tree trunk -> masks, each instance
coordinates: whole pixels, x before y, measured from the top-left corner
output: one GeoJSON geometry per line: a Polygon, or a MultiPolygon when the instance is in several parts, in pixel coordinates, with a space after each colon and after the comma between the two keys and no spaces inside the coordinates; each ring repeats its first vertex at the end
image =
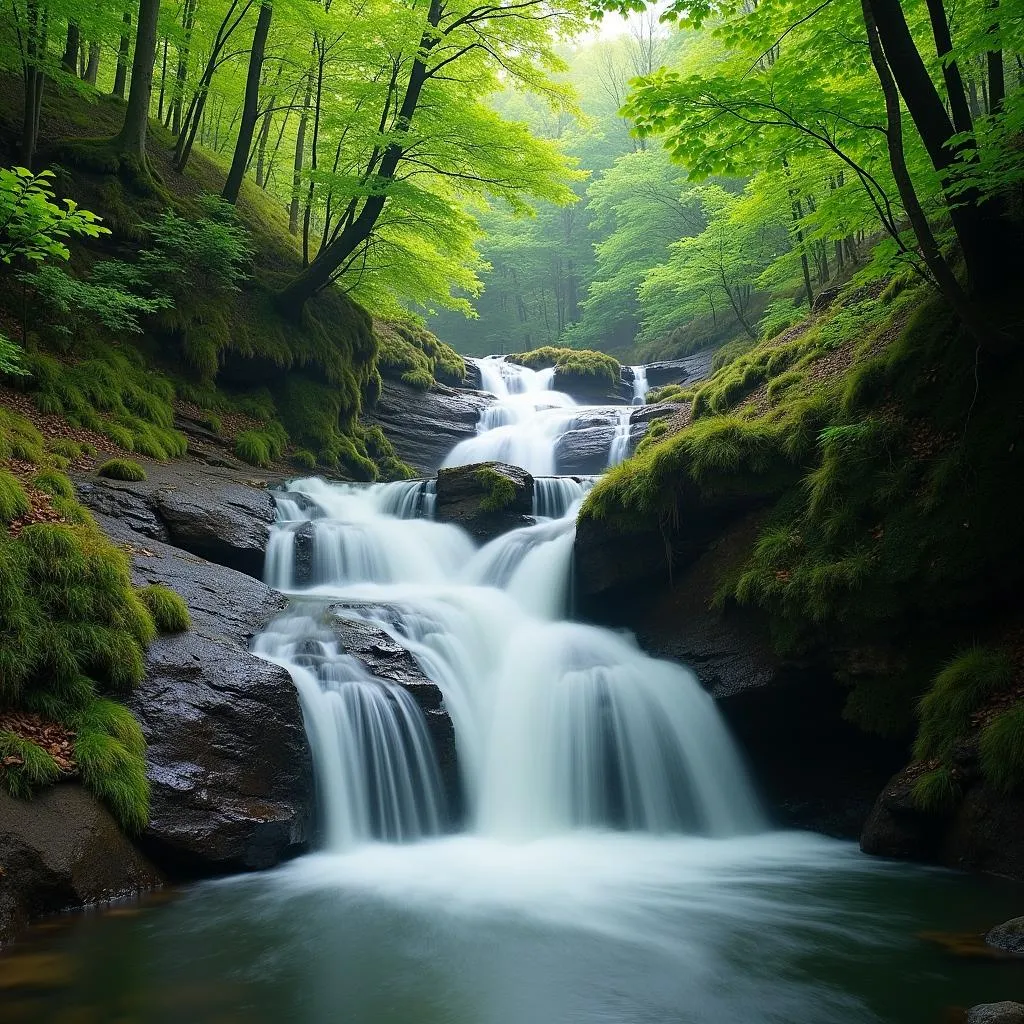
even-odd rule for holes
{"type": "Polygon", "coordinates": [[[32,168],[37,142],[45,76],[40,66],[45,48],[45,15],[41,19],[37,0],[26,0],[26,31],[25,54],[23,68],[24,90],[23,121],[20,149],[21,161],[26,168],[32,168]]]}
{"type": "Polygon", "coordinates": [[[259,92],[266,43],[272,16],[272,8],[265,3],[260,9],[251,50],[245,91],[237,138],[230,169],[221,197],[232,204],[236,203],[248,162],[258,114],[259,92]]]}
{"type": "Polygon", "coordinates": [[[90,42],[88,50],[88,60],[84,76],[84,81],[89,84],[95,86],[97,81],[100,57],[101,51],[100,44],[96,42],[90,42]]]}
{"type": "Polygon", "coordinates": [[[184,43],[179,51],[173,93],[168,116],[168,123],[175,136],[179,136],[181,131],[181,118],[190,52],[190,46],[195,17],[196,0],[186,0],[183,15],[184,43]]]}
{"type": "Polygon", "coordinates": [[[949,57],[953,49],[948,21],[942,0],[926,0],[936,47],[936,51],[942,65],[943,75],[954,126],[957,132],[963,133],[973,131],[973,123],[961,75],[957,63],[949,57]]]}
{"type": "MultiPolygon", "coordinates": [[[[337,273],[371,234],[385,207],[388,198],[386,193],[376,193],[365,198],[362,209],[328,245],[322,248],[316,257],[278,296],[279,307],[288,315],[297,317],[311,297],[331,283],[337,273]]],[[[427,79],[426,57],[440,39],[436,32],[443,10],[441,0],[431,0],[427,18],[427,28],[423,32],[395,124],[393,136],[408,133],[427,79]]],[[[392,182],[404,155],[403,146],[397,140],[389,143],[373,176],[380,182],[392,182]]]]}
{"type": "MultiPolygon", "coordinates": [[[[955,130],[912,37],[899,0],[864,0],[865,21],[870,14],[884,52],[883,56],[925,146],[935,170],[944,178],[959,155],[975,148],[972,141],[955,146],[952,142],[955,130]]],[[[995,202],[979,203],[976,194],[964,193],[952,198],[947,196],[948,210],[964,259],[972,291],[978,294],[1002,292],[1012,281],[1012,272],[1004,255],[1008,242],[1006,226],[995,202]]]]}
{"type": "Polygon", "coordinates": [[[157,28],[160,0],[140,0],[129,93],[123,127],[115,141],[115,146],[135,163],[143,174],[147,173],[146,145],[157,40],[157,28]]]}
{"type": "Polygon", "coordinates": [[[312,74],[307,76],[305,96],[297,134],[293,170],[293,183],[291,201],[289,207],[289,230],[292,235],[298,234],[301,176],[304,164],[304,150],[309,111],[312,100],[312,74]]]}
{"type": "Polygon", "coordinates": [[[130,42],[131,12],[125,11],[122,18],[122,30],[120,36],[116,68],[112,95],[124,100],[127,78],[127,73],[130,51],[130,42]]]}
{"type": "Polygon", "coordinates": [[[157,104],[157,120],[162,123],[164,110],[166,87],[169,40],[166,34],[163,39],[161,65],[160,86],[157,104]]]}
{"type": "MultiPolygon", "coordinates": [[[[1002,50],[999,45],[986,53],[987,76],[988,82],[988,114],[996,114],[1002,110],[1005,97],[1005,81],[1002,50]]],[[[993,13],[989,30],[998,40],[999,23],[998,18],[999,0],[990,0],[987,6],[993,13]]]]}
{"type": "Polygon", "coordinates": [[[80,32],[79,25],[75,22],[68,22],[65,50],[61,60],[62,67],[68,74],[77,77],[80,45],[80,32]]]}

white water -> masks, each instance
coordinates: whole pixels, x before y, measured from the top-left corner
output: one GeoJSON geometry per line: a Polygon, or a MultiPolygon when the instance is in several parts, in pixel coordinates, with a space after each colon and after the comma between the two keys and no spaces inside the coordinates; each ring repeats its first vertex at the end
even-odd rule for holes
{"type": "MultiPolygon", "coordinates": [[[[290,669],[300,691],[314,755],[329,846],[349,849],[371,838],[408,839],[441,831],[444,819],[435,771],[416,704],[394,685],[371,679],[340,651],[323,618],[328,604],[344,602],[346,615],[375,623],[411,652],[427,676],[440,687],[455,730],[470,832],[517,841],[594,828],[725,836],[754,832],[763,825],[757,805],[713,702],[686,668],[648,658],[628,636],[567,620],[576,512],[593,479],[540,477],[534,494],[537,524],[509,532],[479,549],[459,527],[422,518],[430,509],[428,487],[417,481],[380,485],[329,484],[316,478],[295,481],[279,500],[280,517],[267,552],[267,581],[302,602],[258,639],[255,652],[290,669]],[[300,579],[296,544],[305,535],[305,576],[300,579]]],[[[505,430],[512,450],[537,452],[539,436],[557,442],[545,404],[550,377],[490,359],[479,361],[485,385],[504,395],[509,422],[482,431],[476,442],[505,430]]],[[[618,414],[628,427],[628,407],[618,414]]]]}
{"type": "Polygon", "coordinates": [[[633,373],[633,397],[632,402],[633,406],[645,404],[647,394],[649,390],[647,378],[647,368],[643,365],[631,366],[633,373]]]}

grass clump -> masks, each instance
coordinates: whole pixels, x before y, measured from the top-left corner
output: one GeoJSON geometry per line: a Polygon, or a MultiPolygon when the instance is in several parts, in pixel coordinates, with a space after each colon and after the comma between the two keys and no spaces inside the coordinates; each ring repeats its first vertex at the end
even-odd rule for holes
{"type": "Polygon", "coordinates": [[[0,469],[0,523],[8,524],[30,513],[31,506],[27,495],[18,478],[8,471],[0,469]]]}
{"type": "Polygon", "coordinates": [[[979,748],[982,771],[986,780],[1002,793],[1011,794],[1024,788],[1024,701],[1009,710],[1002,713],[986,726],[981,735],[979,748]]]}
{"type": "Polygon", "coordinates": [[[160,584],[153,584],[139,590],[139,595],[151,614],[157,629],[160,633],[169,634],[185,632],[191,628],[191,620],[188,608],[183,598],[170,588],[160,584]]]}
{"type": "Polygon", "coordinates": [[[117,458],[106,461],[97,468],[97,475],[111,479],[129,482],[141,482],[147,479],[146,470],[135,460],[117,458]]]}
{"type": "Polygon", "coordinates": [[[1007,688],[1013,680],[1014,668],[1008,653],[1004,650],[977,647],[960,654],[937,675],[930,689],[919,704],[920,724],[914,747],[914,757],[919,760],[938,758],[948,761],[952,756],[957,742],[970,731],[971,717],[990,696],[1007,688]]]}
{"type": "Polygon", "coordinates": [[[237,457],[248,464],[262,468],[268,467],[283,454],[282,447],[268,432],[253,430],[247,430],[239,434],[235,441],[234,451],[237,457]]]}
{"type": "Polygon", "coordinates": [[[920,811],[936,815],[949,813],[954,810],[961,797],[961,791],[950,769],[943,765],[924,773],[915,780],[911,795],[913,803],[920,811]]]}
{"type": "Polygon", "coordinates": [[[314,471],[317,466],[317,460],[315,455],[311,451],[304,449],[299,449],[290,454],[290,460],[297,468],[308,471],[314,471]]]}
{"type": "Polygon", "coordinates": [[[485,488],[485,493],[480,502],[480,510],[487,512],[501,512],[510,507],[515,501],[517,493],[515,482],[502,473],[497,471],[490,467],[484,467],[474,472],[474,478],[485,488]]]}
{"type": "Polygon", "coordinates": [[[69,438],[57,438],[48,442],[47,446],[50,452],[73,461],[82,457],[85,453],[83,445],[69,438]]]}
{"type": "Polygon", "coordinates": [[[34,486],[54,497],[69,499],[75,497],[75,490],[73,484],[66,474],[52,470],[44,470],[35,476],[33,480],[34,486]]]}
{"type": "Polygon", "coordinates": [[[60,775],[60,769],[53,757],[41,746],[8,730],[0,730],[0,781],[5,789],[14,797],[24,799],[30,798],[38,788],[56,782],[60,775]]]}

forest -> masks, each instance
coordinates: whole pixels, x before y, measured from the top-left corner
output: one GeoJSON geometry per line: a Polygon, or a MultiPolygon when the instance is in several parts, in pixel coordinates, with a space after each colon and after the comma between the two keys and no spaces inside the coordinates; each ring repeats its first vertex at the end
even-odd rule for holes
{"type": "Polygon", "coordinates": [[[0,12],[0,1018],[37,1024],[118,1020],[328,1024],[344,1006],[362,1024],[707,1024],[1021,1024],[1024,889],[1024,304],[1024,0],[8,0],[0,12]]]}

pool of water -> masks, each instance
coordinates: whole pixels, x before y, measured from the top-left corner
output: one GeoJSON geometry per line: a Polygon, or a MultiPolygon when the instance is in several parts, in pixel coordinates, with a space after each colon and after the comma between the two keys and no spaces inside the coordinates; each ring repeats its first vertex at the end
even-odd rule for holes
{"type": "Polygon", "coordinates": [[[190,886],[167,899],[60,919],[0,957],[0,1019],[6,1024],[178,1024],[336,1024],[861,1024],[943,1024],[956,1019],[955,1007],[1024,996],[1024,962],[957,957],[921,934],[927,932],[981,932],[1002,919],[1024,913],[1024,886],[862,857],[853,845],[797,832],[723,840],[580,833],[514,845],[466,835],[407,845],[367,845],[345,855],[309,855],[276,871],[190,886]]]}

